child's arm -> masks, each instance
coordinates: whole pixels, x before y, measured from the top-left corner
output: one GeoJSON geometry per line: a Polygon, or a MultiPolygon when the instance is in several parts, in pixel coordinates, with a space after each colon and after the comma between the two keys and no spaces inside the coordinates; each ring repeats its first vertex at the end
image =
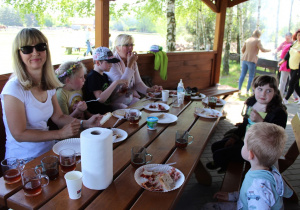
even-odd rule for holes
{"type": "Polygon", "coordinates": [[[237,201],[239,197],[239,193],[238,191],[232,192],[228,193],[230,192],[224,192],[220,191],[216,193],[215,193],[213,197],[221,200],[228,201],[236,202],[237,201]]]}
{"type": "Polygon", "coordinates": [[[87,110],[87,106],[85,102],[86,101],[80,101],[75,105],[73,106],[75,106],[73,111],[74,112],[70,113],[70,117],[71,116],[74,118],[80,118],[85,111],[87,110]]]}
{"type": "Polygon", "coordinates": [[[104,103],[111,95],[111,94],[117,86],[117,85],[122,84],[127,84],[127,80],[119,79],[121,80],[117,80],[111,83],[111,84],[106,90],[102,91],[101,90],[93,91],[94,94],[96,98],[100,98],[100,100],[97,100],[101,103],[104,103]]]}

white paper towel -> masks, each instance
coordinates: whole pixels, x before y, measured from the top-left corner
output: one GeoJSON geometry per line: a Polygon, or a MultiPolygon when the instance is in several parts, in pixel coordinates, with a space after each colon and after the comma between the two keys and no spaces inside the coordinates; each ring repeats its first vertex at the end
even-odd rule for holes
{"type": "Polygon", "coordinates": [[[81,167],[83,176],[82,180],[85,187],[95,190],[101,190],[105,189],[109,186],[113,179],[113,138],[113,134],[112,130],[107,129],[103,128],[91,128],[84,131],[80,133],[81,157],[81,167]]]}

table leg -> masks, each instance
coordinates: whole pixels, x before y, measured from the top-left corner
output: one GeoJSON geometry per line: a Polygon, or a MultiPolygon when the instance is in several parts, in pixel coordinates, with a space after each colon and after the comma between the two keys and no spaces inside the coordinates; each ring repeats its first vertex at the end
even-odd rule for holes
{"type": "Polygon", "coordinates": [[[210,186],[212,183],[212,178],[210,174],[207,170],[206,168],[201,161],[200,159],[194,171],[195,175],[196,178],[199,184],[204,184],[202,185],[210,186]]]}

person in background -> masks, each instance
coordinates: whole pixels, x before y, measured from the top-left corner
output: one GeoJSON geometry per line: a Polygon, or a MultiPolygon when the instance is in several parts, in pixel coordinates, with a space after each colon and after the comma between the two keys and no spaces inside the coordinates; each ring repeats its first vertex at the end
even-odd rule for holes
{"type": "Polygon", "coordinates": [[[239,91],[241,91],[242,86],[243,82],[248,70],[249,70],[249,76],[246,95],[247,94],[248,96],[251,85],[253,79],[255,75],[256,65],[258,58],[258,53],[260,49],[263,52],[270,52],[271,50],[263,48],[260,38],[261,34],[260,30],[255,30],[250,38],[246,40],[242,48],[242,54],[243,52],[242,61],[242,67],[241,74],[239,80],[239,91]]]}
{"type": "MultiPolygon", "coordinates": [[[[287,61],[283,61],[285,62],[281,64],[279,69],[280,73],[280,79],[279,88],[282,98],[284,98],[285,89],[288,79],[290,76],[290,72],[291,70],[287,68],[287,61]]],[[[285,55],[286,55],[290,48],[291,44],[286,44],[282,51],[280,58],[283,59],[284,59],[285,55]]],[[[298,103],[299,104],[300,104],[299,99],[299,97],[295,91],[294,90],[293,95],[296,103],[297,101],[298,103]]]]}
{"type": "Polygon", "coordinates": [[[81,127],[86,128],[100,126],[101,115],[96,115],[87,120],[79,120],[63,114],[57,101],[56,90],[61,84],[55,75],[51,62],[51,58],[48,41],[42,32],[34,28],[23,28],[16,36],[13,42],[12,51],[13,74],[4,87],[0,94],[3,112],[3,120],[6,132],[6,147],[5,158],[14,157],[19,159],[22,158],[27,162],[52,149],[56,140],[69,138],[79,134],[81,127]],[[49,130],[47,123],[50,118],[60,129],[58,130],[49,130]]]}
{"type": "Polygon", "coordinates": [[[292,33],[288,32],[289,33],[286,33],[285,37],[285,41],[281,43],[277,49],[276,49],[274,53],[276,54],[284,49],[287,45],[291,45],[293,42],[292,37],[292,33]]]}
{"type": "Polygon", "coordinates": [[[91,28],[89,27],[88,26],[86,32],[85,36],[85,40],[87,48],[87,50],[84,54],[84,56],[88,56],[88,55],[90,52],[92,56],[92,52],[90,39],[91,33],[90,35],[91,31],[91,28]]]}
{"type": "Polygon", "coordinates": [[[98,47],[94,52],[93,56],[94,66],[94,70],[91,70],[86,79],[84,86],[84,97],[86,101],[98,99],[98,101],[88,102],[88,111],[94,114],[99,113],[104,114],[113,111],[113,109],[111,105],[111,101],[110,97],[111,95],[118,85],[122,85],[127,86],[127,80],[123,79],[119,79],[114,81],[110,84],[107,74],[111,68],[113,63],[117,63],[121,61],[118,58],[114,57],[112,52],[108,48],[104,47],[98,47]]]}
{"type": "Polygon", "coordinates": [[[232,161],[239,162],[243,161],[243,158],[241,156],[241,149],[244,144],[243,140],[247,129],[256,123],[261,122],[266,122],[276,124],[284,128],[286,127],[287,119],[288,115],[287,114],[285,105],[282,104],[282,99],[280,93],[278,89],[278,83],[276,78],[272,76],[266,75],[262,75],[254,78],[252,86],[254,90],[254,95],[250,97],[246,100],[245,105],[247,105],[247,111],[243,119],[242,123],[238,124],[237,128],[228,131],[224,136],[222,140],[217,142],[213,143],[211,147],[213,155],[213,161],[206,164],[206,167],[211,170],[219,169],[218,173],[223,173],[226,171],[228,163],[232,161]]]}
{"type": "Polygon", "coordinates": [[[281,155],[284,149],[287,137],[283,128],[274,124],[262,122],[251,126],[247,132],[245,138],[245,143],[242,149],[241,154],[244,159],[245,160],[250,162],[251,167],[246,174],[239,192],[222,192],[222,191],[215,193],[214,198],[226,201],[233,201],[231,202],[223,202],[207,203],[203,209],[209,210],[212,209],[257,209],[261,210],[278,209],[284,209],[283,198],[288,198],[292,196],[293,192],[285,182],[277,168],[274,165],[281,155]]]}
{"type": "Polygon", "coordinates": [[[299,97],[300,95],[299,79],[300,77],[300,51],[300,29],[298,29],[293,36],[294,43],[290,48],[289,52],[286,55],[283,60],[277,64],[282,65],[285,61],[289,61],[287,63],[287,68],[291,69],[291,79],[290,79],[288,91],[283,101],[284,104],[288,104],[288,100],[294,91],[294,89],[299,97]]]}
{"type": "Polygon", "coordinates": [[[140,95],[137,93],[139,92],[145,95],[148,91],[149,92],[161,91],[163,87],[155,85],[151,88],[145,85],[140,76],[140,75],[137,63],[138,55],[133,49],[134,45],[134,40],[132,36],[127,34],[119,34],[116,38],[114,45],[114,49],[113,51],[116,58],[120,59],[120,63],[113,63],[111,70],[107,74],[111,81],[115,81],[121,79],[125,79],[128,83],[128,89],[120,92],[112,97],[112,104],[115,109],[122,108],[126,108],[126,107],[139,101],[140,95]]]}
{"type": "Polygon", "coordinates": [[[59,87],[56,92],[58,101],[59,104],[63,113],[71,116],[78,119],[89,119],[92,115],[87,110],[87,105],[83,99],[82,87],[83,87],[85,80],[84,76],[86,72],[86,68],[82,62],[78,61],[69,61],[62,63],[59,67],[55,72],[60,82],[64,84],[63,87],[59,87]]]}

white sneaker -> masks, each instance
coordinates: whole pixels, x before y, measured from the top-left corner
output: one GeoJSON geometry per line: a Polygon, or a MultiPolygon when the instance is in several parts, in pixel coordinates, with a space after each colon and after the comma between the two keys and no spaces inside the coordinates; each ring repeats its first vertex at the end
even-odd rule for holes
{"type": "Polygon", "coordinates": [[[287,101],[284,97],[283,99],[283,104],[287,105],[288,103],[289,105],[288,99],[287,101]]]}
{"type": "Polygon", "coordinates": [[[298,100],[297,104],[300,105],[300,100],[298,100]]]}

